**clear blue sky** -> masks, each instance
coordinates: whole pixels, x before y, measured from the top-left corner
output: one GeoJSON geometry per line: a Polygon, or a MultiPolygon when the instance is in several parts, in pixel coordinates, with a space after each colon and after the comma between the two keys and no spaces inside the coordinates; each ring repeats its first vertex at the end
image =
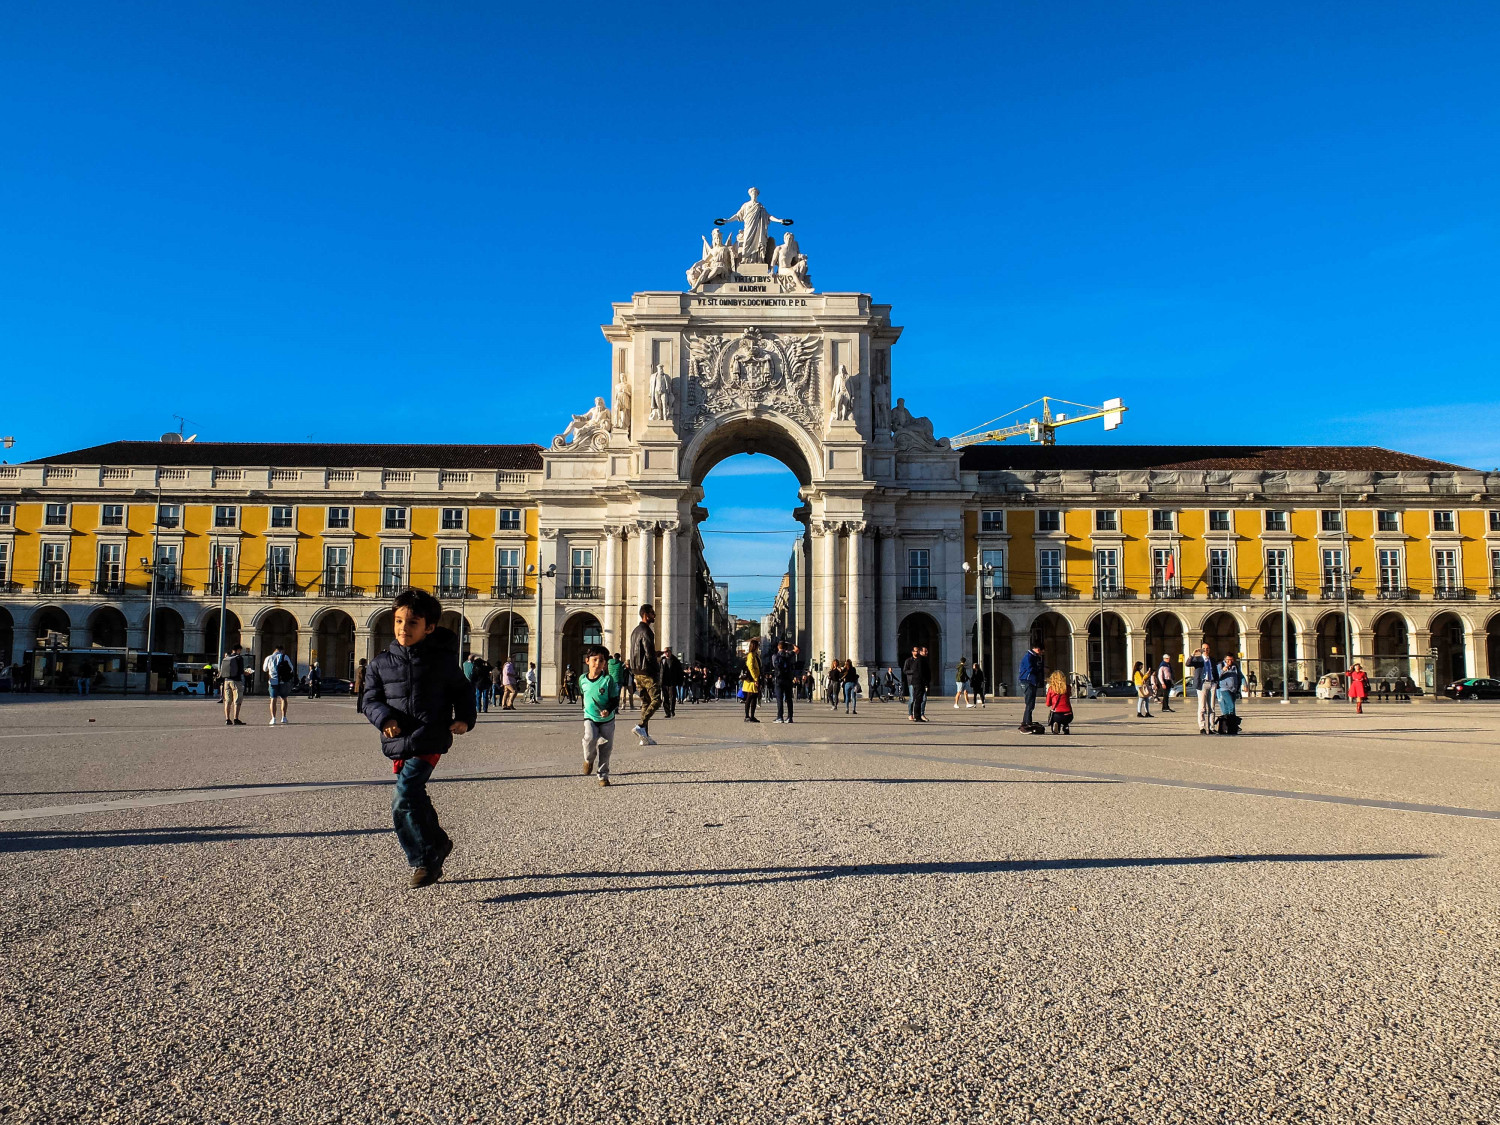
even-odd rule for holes
{"type": "MultiPolygon", "coordinates": [[[[355,4],[85,4],[57,1],[0,6],[0,432],[17,436],[12,461],[119,437],[154,437],[185,414],[190,432],[221,440],[542,441],[609,385],[600,325],[633,290],[679,286],[711,218],[735,207],[754,182],[775,214],[794,217],[818,288],[872,292],[907,329],[895,356],[895,390],[951,434],[1048,392],[1088,402],[1122,394],[1133,409],[1114,441],[1380,443],[1489,469],[1500,464],[1500,212],[1500,7],[1492,3],[651,5],[355,4]]],[[[788,527],[789,477],[747,475],[738,461],[711,477],[712,526],[788,527]]],[[[723,575],[782,568],[778,539],[755,557],[715,558],[723,575]]],[[[739,612],[762,607],[766,588],[730,578],[739,612]]]]}

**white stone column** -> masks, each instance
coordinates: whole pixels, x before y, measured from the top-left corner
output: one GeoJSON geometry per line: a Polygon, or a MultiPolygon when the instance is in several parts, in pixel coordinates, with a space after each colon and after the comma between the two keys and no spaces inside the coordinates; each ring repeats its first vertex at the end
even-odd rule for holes
{"type": "Polygon", "coordinates": [[[897,645],[897,635],[899,624],[898,602],[899,582],[896,528],[893,524],[879,528],[881,557],[880,570],[881,595],[880,604],[881,621],[880,644],[882,651],[878,654],[882,667],[889,666],[899,670],[904,658],[897,645]]]}
{"type": "Polygon", "coordinates": [[[659,612],[658,645],[671,648],[681,658],[682,649],[677,635],[680,631],[679,624],[677,580],[679,569],[677,557],[680,545],[679,535],[680,525],[676,520],[662,521],[661,594],[659,612]]]}
{"type": "MultiPolygon", "coordinates": [[[[317,644],[317,635],[315,631],[309,628],[302,627],[298,630],[297,672],[299,676],[307,672],[313,659],[312,654],[317,644]]],[[[321,654],[319,654],[320,671],[323,662],[321,654]]]]}
{"type": "Polygon", "coordinates": [[[939,611],[943,638],[942,651],[944,666],[941,670],[941,678],[933,682],[943,684],[948,692],[952,692],[953,676],[959,657],[968,655],[969,641],[964,625],[964,587],[962,565],[963,548],[961,531],[950,528],[944,532],[939,542],[938,549],[942,570],[942,579],[937,582],[941,604],[939,611]]]}
{"type": "Polygon", "coordinates": [[[809,665],[816,661],[820,652],[825,656],[824,667],[837,657],[837,560],[838,538],[837,524],[817,520],[813,525],[815,564],[809,585],[814,590],[815,608],[818,625],[814,634],[807,659],[809,665]]]}
{"type": "Polygon", "coordinates": [[[604,525],[605,545],[603,574],[604,610],[602,617],[604,644],[611,652],[621,651],[619,632],[623,594],[619,571],[621,547],[621,528],[615,525],[604,525]]]}
{"type": "Polygon", "coordinates": [[[654,604],[654,562],[656,525],[654,521],[640,520],[637,524],[638,532],[637,573],[637,605],[654,604]]]}
{"type": "MultiPolygon", "coordinates": [[[[1465,633],[1465,674],[1470,677],[1488,677],[1490,673],[1488,667],[1488,640],[1487,631],[1470,631],[1465,633]]],[[[1366,655],[1365,660],[1368,672],[1369,659],[1366,655]]],[[[1368,639],[1368,634],[1360,634],[1368,639]]]]}
{"type": "Polygon", "coordinates": [[[862,624],[865,602],[863,594],[864,571],[865,524],[861,522],[850,522],[845,525],[848,530],[847,605],[848,657],[853,660],[862,674],[868,662],[867,654],[864,650],[864,632],[862,624]]]}

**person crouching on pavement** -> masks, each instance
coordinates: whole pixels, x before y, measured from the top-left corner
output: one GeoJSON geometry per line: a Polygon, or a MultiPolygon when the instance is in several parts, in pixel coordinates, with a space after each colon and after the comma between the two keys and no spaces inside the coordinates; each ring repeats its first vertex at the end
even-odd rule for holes
{"type": "Polygon", "coordinates": [[[1046,704],[1049,709],[1049,728],[1052,733],[1070,734],[1070,727],[1073,717],[1070,695],[1070,687],[1066,674],[1059,670],[1052,672],[1047,682],[1046,704]]]}
{"type": "Polygon", "coordinates": [[[609,652],[601,645],[593,644],[584,650],[585,673],[579,680],[584,712],[584,736],[582,741],[585,755],[583,774],[588,775],[597,768],[600,787],[609,787],[610,759],[615,736],[615,720],[620,704],[620,684],[608,668],[609,652]]]}
{"type": "Polygon", "coordinates": [[[405,589],[394,599],[394,642],[369,663],[359,709],[382,734],[382,750],[392,761],[396,780],[392,808],[394,828],[411,869],[409,886],[420,887],[436,882],[454,845],[441,827],[425,786],[440,758],[452,745],[453,737],[472,730],[477,720],[475,693],[459,662],[458,639],[451,631],[438,625],[442,612],[439,600],[425,590],[405,589]]]}

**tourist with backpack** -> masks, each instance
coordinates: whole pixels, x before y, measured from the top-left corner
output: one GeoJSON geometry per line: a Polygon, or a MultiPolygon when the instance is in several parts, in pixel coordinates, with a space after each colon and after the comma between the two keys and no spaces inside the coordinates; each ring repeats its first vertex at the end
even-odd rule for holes
{"type": "Polygon", "coordinates": [[[288,698],[297,681],[295,665],[278,643],[263,662],[263,669],[268,679],[270,718],[268,725],[277,725],[279,704],[279,721],[284,725],[288,722],[287,716],[288,698]]]}

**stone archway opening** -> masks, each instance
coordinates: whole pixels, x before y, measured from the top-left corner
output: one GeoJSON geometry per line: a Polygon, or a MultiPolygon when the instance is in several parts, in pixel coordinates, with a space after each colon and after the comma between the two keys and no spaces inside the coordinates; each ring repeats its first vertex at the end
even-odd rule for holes
{"type": "Polygon", "coordinates": [[[460,660],[474,651],[472,631],[466,610],[461,616],[459,611],[451,608],[443,611],[439,620],[440,627],[447,629],[458,638],[460,660]]]}
{"type": "Polygon", "coordinates": [[[1175,614],[1168,612],[1157,612],[1147,619],[1145,626],[1145,643],[1147,651],[1155,662],[1153,667],[1159,667],[1163,655],[1168,659],[1174,680],[1181,680],[1184,672],[1185,636],[1182,620],[1175,614]]]}
{"type": "Polygon", "coordinates": [[[1088,675],[1095,686],[1128,680],[1131,661],[1144,659],[1140,654],[1130,654],[1127,649],[1127,624],[1118,614],[1106,611],[1091,618],[1088,625],[1088,675]]]}
{"type": "Polygon", "coordinates": [[[320,674],[327,677],[338,677],[352,680],[354,673],[355,623],[349,615],[339,610],[327,610],[318,619],[315,640],[315,652],[310,657],[318,662],[320,674]]]}
{"type": "Polygon", "coordinates": [[[54,637],[58,647],[68,648],[71,642],[72,626],[66,611],[56,606],[48,606],[37,611],[33,617],[32,639],[34,648],[39,649],[47,645],[54,637]]]}
{"type": "Polygon", "coordinates": [[[1400,613],[1385,613],[1375,621],[1373,631],[1373,652],[1368,671],[1373,681],[1392,680],[1402,677],[1411,677],[1415,683],[1418,678],[1418,670],[1413,667],[1410,632],[1407,621],[1400,613]]]}
{"type": "Polygon", "coordinates": [[[943,668],[941,648],[941,631],[936,619],[924,612],[912,612],[902,618],[898,630],[897,646],[903,663],[911,654],[914,646],[925,646],[928,650],[927,662],[928,666],[929,691],[939,695],[953,687],[951,683],[943,684],[940,679],[943,668]]]}
{"type": "Polygon", "coordinates": [[[1242,649],[1240,626],[1236,618],[1230,613],[1220,611],[1210,615],[1203,623],[1201,631],[1201,640],[1209,643],[1211,654],[1215,661],[1221,661],[1227,655],[1240,656],[1242,649]]]}
{"type": "Polygon", "coordinates": [[[88,626],[91,647],[99,648],[122,649],[127,645],[128,628],[125,616],[118,608],[111,606],[100,606],[90,616],[88,626]]]}
{"type": "Polygon", "coordinates": [[[182,616],[174,609],[168,606],[158,606],[152,620],[151,638],[148,646],[153,652],[173,655],[176,659],[181,660],[185,650],[185,626],[182,616]]]}
{"type": "Polygon", "coordinates": [[[979,657],[985,671],[991,694],[1000,694],[1002,687],[1005,694],[1015,694],[1014,627],[1008,615],[997,612],[986,612],[977,625],[977,635],[971,648],[979,657]]]}
{"type": "Polygon", "coordinates": [[[13,660],[15,634],[14,619],[9,611],[3,607],[0,607],[0,660],[8,664],[13,660]]]}
{"type": "Polygon", "coordinates": [[[807,667],[846,657],[861,660],[868,654],[852,652],[844,622],[850,610],[842,590],[832,582],[814,581],[811,507],[803,502],[816,465],[807,435],[786,419],[764,416],[742,416],[713,423],[685,444],[681,472],[693,487],[684,562],[691,574],[685,606],[670,638],[694,661],[722,669],[737,665],[746,640],[758,636],[762,647],[783,639],[797,646],[800,660],[807,667]],[[825,628],[829,610],[833,611],[833,635],[825,628]]]}
{"type": "Polygon", "coordinates": [[[395,640],[394,621],[394,611],[390,609],[385,609],[375,616],[371,623],[371,630],[369,659],[387,650],[395,640]]]}
{"type": "Polygon", "coordinates": [[[566,621],[562,632],[560,657],[558,663],[559,689],[563,679],[570,670],[575,674],[581,674],[583,667],[583,651],[587,645],[603,644],[603,628],[598,618],[590,612],[580,612],[572,615],[566,621]]]}
{"type": "Polygon", "coordinates": [[[220,642],[220,617],[218,608],[214,608],[204,615],[203,633],[205,650],[211,654],[217,646],[219,650],[218,660],[237,644],[243,644],[241,621],[233,611],[226,611],[223,620],[223,631],[222,646],[220,642]]]}
{"type": "Polygon", "coordinates": [[[1038,642],[1042,643],[1045,666],[1049,671],[1060,670],[1069,675],[1074,671],[1072,653],[1072,629],[1070,623],[1062,615],[1049,611],[1038,616],[1033,622],[1029,631],[1028,643],[1033,644],[1038,642]]]}
{"type": "Polygon", "coordinates": [[[526,619],[519,613],[512,611],[504,611],[495,615],[488,626],[488,658],[493,665],[500,666],[507,660],[513,661],[518,671],[524,672],[530,662],[530,630],[526,619]]]}
{"type": "Polygon", "coordinates": [[[1285,672],[1283,669],[1283,617],[1277,610],[1263,617],[1259,626],[1260,650],[1261,654],[1258,672],[1263,691],[1268,695],[1282,694],[1283,679],[1290,685],[1290,691],[1302,691],[1304,679],[1298,645],[1298,631],[1295,621],[1288,618],[1285,634],[1286,642],[1285,672]]]}
{"type": "Polygon", "coordinates": [[[1317,626],[1317,677],[1325,674],[1346,671],[1349,666],[1348,654],[1349,640],[1346,634],[1346,620],[1342,612],[1329,612],[1319,619],[1317,626]]]}
{"type": "Polygon", "coordinates": [[[1428,685],[1429,690],[1441,691],[1450,683],[1469,676],[1464,623],[1455,613],[1443,613],[1434,618],[1429,626],[1430,646],[1434,657],[1428,685]]]}
{"type": "Polygon", "coordinates": [[[256,659],[255,668],[258,682],[262,687],[268,679],[261,666],[278,645],[294,666],[298,666],[298,622],[291,613],[283,609],[275,608],[266,612],[257,623],[256,659]]]}

